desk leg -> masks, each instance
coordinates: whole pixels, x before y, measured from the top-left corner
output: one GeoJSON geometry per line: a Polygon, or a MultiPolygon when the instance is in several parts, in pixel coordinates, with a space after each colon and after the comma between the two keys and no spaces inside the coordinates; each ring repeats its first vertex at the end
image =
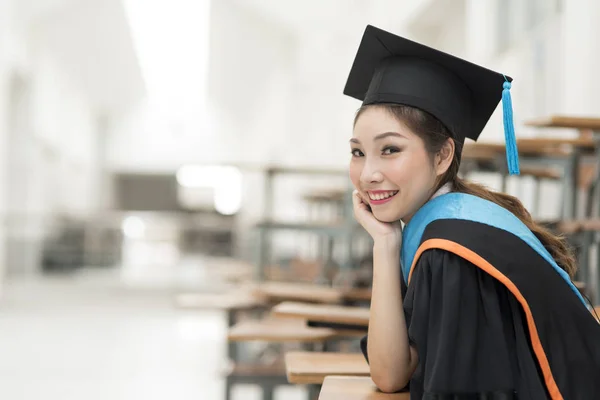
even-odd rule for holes
{"type": "Polygon", "coordinates": [[[259,282],[263,282],[265,279],[265,271],[270,258],[270,238],[269,229],[265,227],[258,227],[257,250],[256,258],[255,275],[255,279],[259,282]]]}
{"type": "Polygon", "coordinates": [[[315,384],[311,385],[308,385],[308,399],[311,400],[318,400],[321,388],[321,385],[315,384]]]}
{"type": "Polygon", "coordinates": [[[570,163],[571,163],[571,191],[570,195],[571,199],[571,206],[570,215],[573,219],[577,218],[578,214],[578,203],[579,181],[580,159],[580,152],[576,147],[572,152],[570,163]]]}
{"type": "Polygon", "coordinates": [[[563,190],[565,194],[563,206],[563,218],[568,219],[574,219],[577,217],[578,195],[579,167],[579,160],[580,158],[579,151],[574,148],[565,166],[563,181],[563,190]]]}
{"type": "Polygon", "coordinates": [[[273,400],[274,396],[274,391],[275,387],[272,385],[263,385],[262,388],[263,394],[262,399],[265,400],[273,400]]]}
{"type": "Polygon", "coordinates": [[[580,233],[580,245],[578,257],[578,262],[579,266],[577,274],[577,279],[589,285],[590,284],[589,277],[589,269],[590,265],[589,260],[589,253],[593,243],[594,232],[589,231],[585,231],[580,233]]]}
{"type": "MultiPolygon", "coordinates": [[[[227,356],[233,363],[237,362],[237,342],[233,341],[228,341],[228,352],[227,356]]],[[[227,312],[227,320],[228,329],[232,327],[235,323],[237,314],[236,310],[229,309],[227,312]]]]}
{"type": "MultiPolygon", "coordinates": [[[[237,363],[237,343],[233,341],[228,341],[227,346],[227,361],[234,365],[237,363]]],[[[225,400],[231,400],[232,396],[232,391],[234,384],[234,378],[228,372],[225,382],[225,400]]],[[[231,309],[227,309],[227,323],[228,329],[232,327],[235,322],[236,316],[236,311],[231,309]]]]}
{"type": "Polygon", "coordinates": [[[594,172],[595,176],[591,184],[589,189],[588,194],[587,204],[585,218],[591,218],[594,213],[600,213],[600,192],[600,131],[593,132],[594,136],[595,145],[596,165],[594,172]]]}
{"type": "MultiPolygon", "coordinates": [[[[259,251],[256,279],[260,282],[264,281],[265,275],[265,269],[270,256],[270,238],[266,228],[259,228],[259,234],[258,253],[259,251]]],[[[272,220],[273,214],[273,181],[275,174],[269,167],[266,174],[264,186],[263,199],[263,219],[268,221],[272,220]]]]}
{"type": "Polygon", "coordinates": [[[507,175],[503,174],[501,176],[501,192],[506,193],[507,187],[507,175]]]}
{"type": "Polygon", "coordinates": [[[323,262],[318,274],[315,278],[315,283],[325,285],[329,285],[331,282],[329,278],[330,272],[331,267],[332,269],[334,262],[333,257],[334,237],[330,234],[326,234],[328,235],[323,235],[318,238],[320,246],[319,253],[320,258],[323,262]]]}

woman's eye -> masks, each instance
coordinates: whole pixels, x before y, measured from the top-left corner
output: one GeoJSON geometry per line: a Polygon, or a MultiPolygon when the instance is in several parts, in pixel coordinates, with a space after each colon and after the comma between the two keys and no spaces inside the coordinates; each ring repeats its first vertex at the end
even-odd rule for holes
{"type": "Polygon", "coordinates": [[[357,157],[362,157],[363,155],[363,154],[360,150],[356,149],[352,149],[351,152],[352,156],[357,157]]]}
{"type": "Polygon", "coordinates": [[[399,148],[393,147],[387,147],[383,149],[383,153],[384,155],[388,155],[399,152],[400,150],[399,148]]]}

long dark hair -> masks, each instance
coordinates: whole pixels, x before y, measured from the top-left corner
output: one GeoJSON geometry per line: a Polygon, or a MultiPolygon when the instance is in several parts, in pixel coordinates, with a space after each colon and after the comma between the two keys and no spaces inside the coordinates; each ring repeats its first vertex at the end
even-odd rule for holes
{"type": "MultiPolygon", "coordinates": [[[[496,192],[488,189],[482,185],[462,179],[458,175],[462,148],[455,140],[455,150],[452,162],[446,173],[440,177],[432,193],[447,183],[451,183],[454,191],[473,195],[495,203],[508,210],[516,216],[530,229],[546,248],[559,266],[564,269],[572,279],[577,269],[575,258],[571,248],[563,237],[554,234],[546,228],[535,222],[518,198],[501,192],[496,192]]],[[[385,110],[419,136],[424,142],[426,150],[432,157],[441,151],[442,147],[451,136],[445,125],[432,115],[419,109],[407,106],[395,104],[365,105],[359,109],[355,118],[355,123],[360,115],[367,109],[373,107],[378,107],[385,110]]]]}

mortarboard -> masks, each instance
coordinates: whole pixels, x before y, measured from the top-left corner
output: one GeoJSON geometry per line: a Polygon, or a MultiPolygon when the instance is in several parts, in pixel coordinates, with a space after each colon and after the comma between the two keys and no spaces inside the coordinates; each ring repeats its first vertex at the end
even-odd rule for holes
{"type": "Polygon", "coordinates": [[[433,115],[447,127],[455,140],[463,144],[466,137],[476,141],[502,98],[505,137],[509,174],[519,174],[518,154],[514,132],[510,91],[512,78],[457,57],[368,25],[365,30],[344,90],[344,94],[362,101],[364,105],[382,103],[391,103],[407,105],[421,109],[433,115]]]}

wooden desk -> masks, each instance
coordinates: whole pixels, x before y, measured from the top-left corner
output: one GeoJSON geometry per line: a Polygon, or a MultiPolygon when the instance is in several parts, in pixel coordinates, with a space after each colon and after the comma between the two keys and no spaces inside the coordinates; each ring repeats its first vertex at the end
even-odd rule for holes
{"type": "MultiPolygon", "coordinates": [[[[517,139],[517,145],[522,164],[559,163],[565,168],[563,173],[565,198],[564,204],[563,217],[568,218],[573,218],[577,215],[578,193],[577,189],[580,179],[580,157],[583,152],[593,152],[596,148],[596,141],[589,137],[582,137],[575,139],[536,137],[517,139]]],[[[483,142],[466,145],[463,150],[464,160],[478,163],[485,162],[493,162],[497,168],[501,168],[505,163],[505,145],[501,143],[488,143],[483,142]]],[[[502,191],[506,191],[506,174],[503,174],[502,191]]]]}
{"type": "Polygon", "coordinates": [[[600,131],[600,118],[578,117],[573,117],[558,115],[557,115],[536,119],[525,122],[525,126],[544,127],[565,128],[569,128],[581,130],[589,130],[600,131]]]}
{"type": "Polygon", "coordinates": [[[308,327],[304,321],[298,320],[268,318],[263,320],[253,320],[243,321],[235,325],[228,330],[228,341],[251,341],[255,340],[273,342],[291,342],[314,343],[319,343],[336,336],[336,331],[328,328],[318,328],[308,327]]]}
{"type": "Polygon", "coordinates": [[[251,292],[256,296],[266,301],[295,301],[334,304],[344,301],[371,301],[371,288],[356,288],[340,289],[322,285],[306,283],[278,282],[266,282],[251,287],[251,292]]]}
{"type": "Polygon", "coordinates": [[[289,352],[285,354],[285,365],[288,382],[295,384],[322,384],[326,377],[331,375],[344,376],[370,376],[370,369],[362,354],[356,353],[311,352],[289,352]]]}
{"type": "Polygon", "coordinates": [[[298,318],[310,321],[363,326],[368,326],[369,318],[369,309],[361,307],[350,307],[331,305],[326,305],[288,302],[284,302],[272,308],[273,315],[280,317],[298,318]]]}
{"type": "Polygon", "coordinates": [[[326,303],[338,303],[342,301],[342,292],[334,288],[322,285],[297,283],[277,282],[267,282],[257,286],[252,292],[257,296],[263,298],[269,301],[274,301],[289,300],[326,303]]]}
{"type": "Polygon", "coordinates": [[[411,395],[407,392],[388,394],[380,392],[369,377],[353,377],[329,376],[325,378],[318,400],[409,400],[411,395]]]}
{"type": "Polygon", "coordinates": [[[226,293],[186,293],[180,294],[175,297],[175,302],[176,306],[181,308],[205,310],[209,309],[228,310],[236,310],[251,309],[264,306],[264,301],[246,292],[228,292],[226,293]]]}
{"type": "Polygon", "coordinates": [[[344,300],[355,301],[370,301],[372,296],[372,288],[351,288],[349,289],[342,289],[342,295],[344,300]]]}
{"type": "MultiPolygon", "coordinates": [[[[590,138],[578,138],[574,139],[564,138],[555,138],[535,137],[533,138],[522,138],[517,140],[517,145],[520,155],[525,156],[541,156],[561,158],[568,157],[571,152],[566,148],[578,148],[584,150],[595,150],[595,142],[590,138]]],[[[505,155],[505,143],[496,143],[482,142],[465,145],[463,149],[463,155],[466,159],[487,160],[492,160],[496,157],[505,155]]]]}
{"type": "Polygon", "coordinates": [[[571,139],[567,138],[553,138],[535,137],[533,138],[525,138],[517,140],[517,145],[535,151],[535,148],[552,148],[569,146],[576,147],[586,150],[595,150],[595,143],[592,138],[584,137],[571,139]]]}
{"type": "Polygon", "coordinates": [[[293,351],[285,354],[285,366],[288,382],[305,385],[318,385],[322,384],[325,377],[332,375],[345,376],[370,376],[369,364],[367,364],[363,355],[358,353],[326,353],[302,351],[293,351]]]}
{"type": "Polygon", "coordinates": [[[313,191],[308,193],[303,196],[304,200],[308,202],[315,202],[340,203],[344,201],[345,197],[348,193],[348,189],[336,189],[313,191]]]}
{"type": "Polygon", "coordinates": [[[505,147],[504,144],[494,143],[488,143],[482,142],[480,143],[467,144],[463,147],[462,156],[461,156],[463,160],[493,161],[495,161],[498,155],[505,151],[505,147]]]}
{"type": "Polygon", "coordinates": [[[345,232],[348,228],[344,221],[330,222],[291,222],[268,220],[264,220],[255,224],[254,227],[258,229],[281,230],[289,230],[321,233],[325,235],[332,235],[341,232],[345,232]]]}

